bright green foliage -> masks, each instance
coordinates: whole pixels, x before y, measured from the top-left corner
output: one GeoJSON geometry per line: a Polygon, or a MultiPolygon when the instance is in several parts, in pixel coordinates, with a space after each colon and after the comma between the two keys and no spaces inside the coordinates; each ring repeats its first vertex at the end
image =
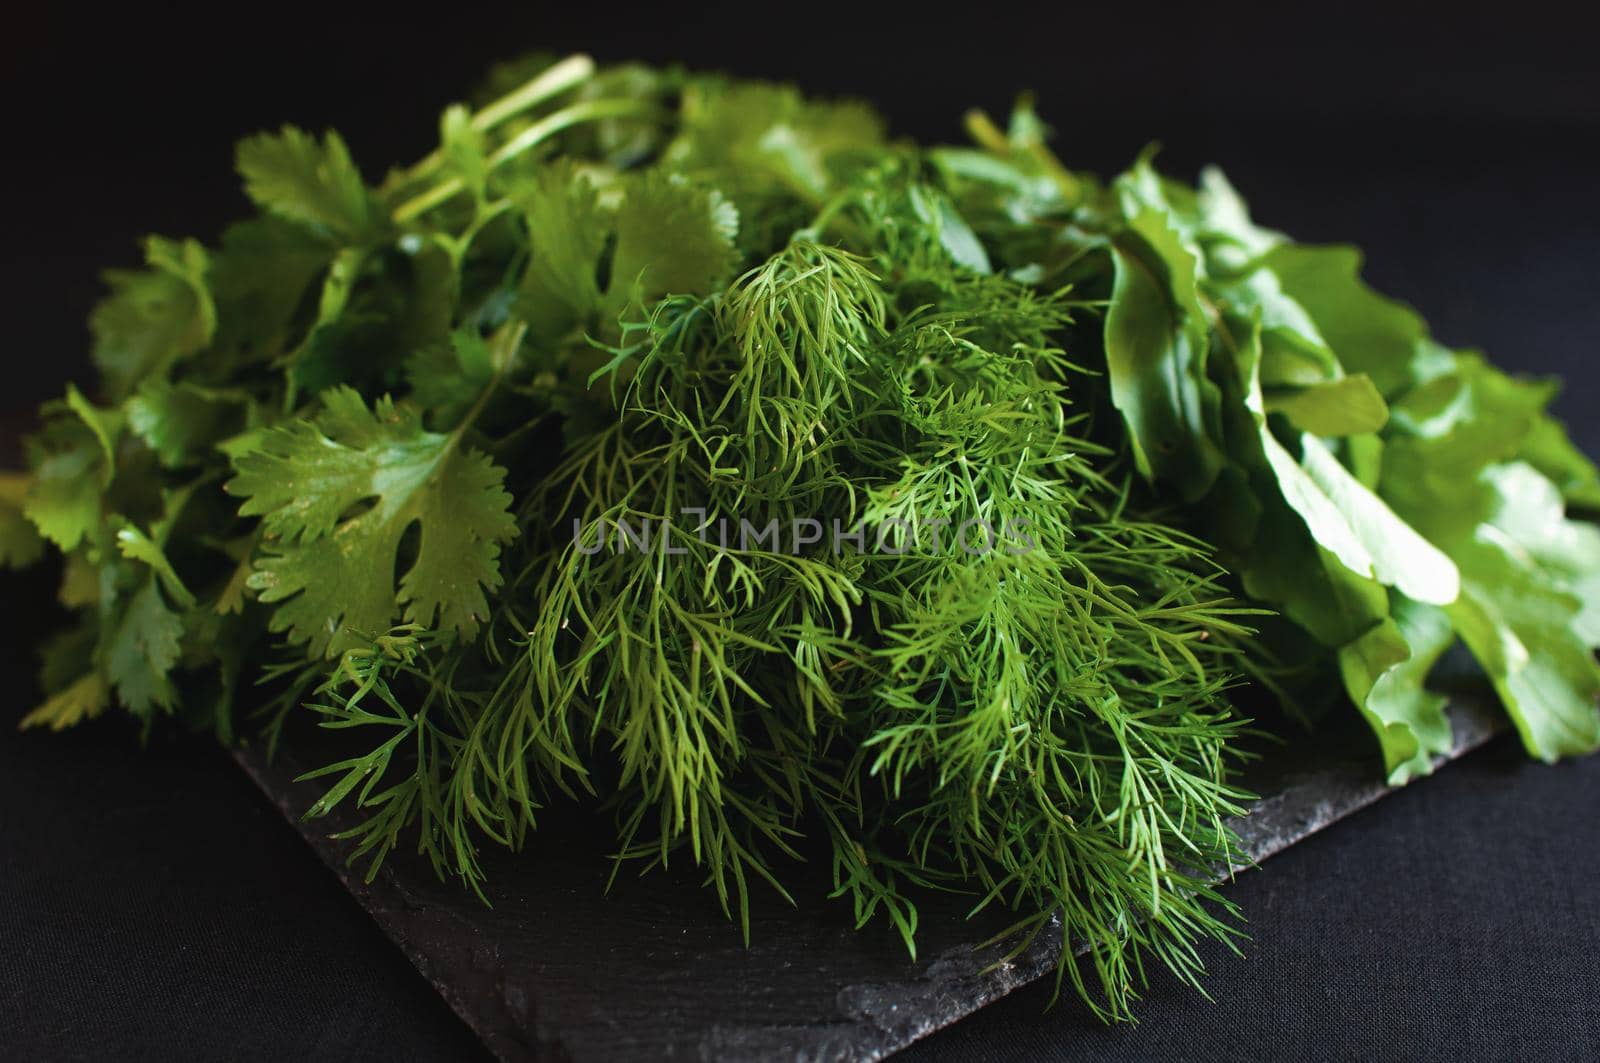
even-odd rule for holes
{"type": "Polygon", "coordinates": [[[1196,497],[1210,487],[1222,462],[1214,437],[1218,390],[1206,373],[1207,325],[1196,291],[1196,260],[1158,210],[1141,206],[1112,248],[1116,276],[1105,321],[1105,349],[1113,404],[1122,411],[1130,428],[1129,443],[1141,474],[1172,480],[1189,497],[1196,497]]]}
{"type": "Polygon", "coordinates": [[[30,485],[27,477],[12,473],[2,473],[0,477],[0,563],[9,567],[26,567],[39,559],[44,549],[44,543],[35,524],[24,515],[23,506],[30,485]]]}
{"type": "Polygon", "coordinates": [[[209,259],[203,247],[192,239],[179,244],[155,236],[146,241],[146,271],[110,271],[104,276],[113,293],[96,307],[89,321],[95,339],[94,356],[109,398],[121,399],[140,381],[162,378],[174,364],[202,349],[211,339],[216,326],[216,313],[206,281],[209,259]]]}
{"type": "Polygon", "coordinates": [[[260,517],[265,552],[247,583],[265,603],[278,603],[270,627],[308,645],[311,653],[333,655],[385,633],[403,606],[406,621],[449,637],[471,638],[489,613],[485,592],[499,588],[499,547],[515,533],[501,471],[479,452],[462,450],[458,437],[422,431],[416,411],[399,409],[385,398],[371,411],[355,390],[345,387],[324,394],[316,423],[302,420],[264,432],[233,458],[237,473],[225,489],[242,499],[240,515],[260,517]],[[415,523],[420,529],[414,557],[395,588],[394,577],[404,535],[415,523]]]}
{"type": "Polygon", "coordinates": [[[1428,668],[1451,642],[1438,627],[1443,615],[1494,680],[1531,753],[1544,758],[1587,751],[1600,744],[1591,648],[1570,598],[1594,570],[1568,551],[1558,560],[1516,547],[1493,523],[1494,497],[1506,498],[1496,463],[1526,457],[1514,482],[1522,505],[1537,497],[1539,519],[1556,528],[1593,530],[1564,521],[1561,485],[1577,503],[1592,499],[1594,468],[1543,413],[1551,388],[1508,378],[1474,356],[1438,346],[1415,312],[1366,288],[1359,278],[1360,255],[1352,248],[1299,246],[1253,225],[1230,187],[1213,171],[1197,191],[1157,178],[1143,162],[1120,181],[1127,238],[1163,234],[1169,326],[1145,344],[1138,371],[1119,377],[1118,351],[1127,347],[1127,318],[1156,323],[1149,294],[1125,283],[1124,252],[1113,242],[1117,273],[1105,330],[1113,399],[1124,414],[1142,473],[1192,500],[1244,587],[1336,654],[1347,691],[1374,728],[1394,782],[1425,772],[1450,739],[1442,700],[1422,687],[1428,668]],[[1203,384],[1218,384],[1229,402],[1220,419],[1208,418],[1203,384]],[[1200,455],[1223,453],[1222,475],[1200,455]],[[1200,364],[1211,367],[1206,381],[1194,384],[1200,364]]]}
{"type": "Polygon", "coordinates": [[[762,884],[786,897],[793,862],[821,848],[861,925],[880,917],[914,950],[920,891],[947,888],[1014,911],[1018,948],[1060,913],[1064,977],[1106,1017],[1126,1017],[1151,957],[1193,981],[1199,937],[1232,937],[1231,909],[1209,883],[1241,858],[1228,825],[1248,799],[1231,781],[1243,727],[1226,693],[1245,674],[1284,689],[1338,675],[1396,781],[1426,772],[1451,735],[1428,671],[1458,637],[1478,656],[1532,753],[1550,759],[1600,745],[1600,533],[1565,510],[1600,503],[1600,476],[1543,410],[1551,392],[1432,342],[1418,316],[1364,287],[1352,249],[1304,247],[1256,225],[1217,172],[1193,188],[1159,176],[1146,157],[1109,185],[1063,166],[1027,100],[1005,128],[971,114],[972,149],[891,144],[866,106],[808,101],[793,89],[628,66],[600,71],[583,58],[499,69],[492,99],[444,112],[439,151],[369,188],[341,139],[286,129],[241,143],[237,167],[260,215],[228,228],[216,248],[150,238],[144,270],[109,274],[110,295],[91,316],[102,390],[49,404],[25,474],[0,477],[0,562],[26,565],[50,544],[66,558],[60,597],[79,620],[45,649],[46,701],[22,723],[60,729],[119,705],[146,721],[172,713],[230,740],[252,684],[264,684],[271,741],[302,707],[352,736],[354,754],[313,773],[330,787],[307,814],[356,813],[342,835],[371,867],[405,844],[476,889],[483,843],[520,846],[549,804],[579,802],[616,817],[617,865],[693,863],[746,930],[762,884]]]}
{"type": "Polygon", "coordinates": [[[245,182],[245,191],[264,211],[324,232],[344,242],[359,244],[382,234],[381,209],[369,192],[341,137],[329,131],[321,142],[300,130],[286,125],[277,135],[263,133],[240,142],[235,163],[245,182]]]}

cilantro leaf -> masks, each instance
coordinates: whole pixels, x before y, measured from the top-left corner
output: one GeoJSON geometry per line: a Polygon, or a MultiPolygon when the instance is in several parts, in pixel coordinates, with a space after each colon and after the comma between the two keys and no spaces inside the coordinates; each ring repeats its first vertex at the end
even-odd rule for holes
{"type": "Polygon", "coordinates": [[[14,473],[0,472],[0,565],[17,568],[26,567],[40,558],[44,548],[44,542],[35,526],[25,516],[23,507],[30,483],[29,477],[14,473]]]}
{"type": "Polygon", "coordinates": [[[617,214],[614,251],[606,300],[607,318],[612,320],[629,303],[647,306],[664,295],[703,295],[730,276],[736,260],[734,244],[738,230],[738,211],[714,188],[695,187],[679,176],[650,175],[630,182],[617,214]]]}
{"type": "Polygon", "coordinates": [[[206,282],[209,259],[203,247],[192,239],[179,243],[152,236],[145,243],[148,270],[112,270],[103,275],[112,293],[98,304],[89,318],[94,339],[93,356],[110,399],[121,399],[149,376],[164,374],[172,365],[205,347],[216,329],[216,314],[206,282]]]}
{"type": "Polygon", "coordinates": [[[684,90],[681,135],[667,150],[667,163],[675,169],[731,181],[736,202],[742,192],[754,194],[757,187],[774,185],[808,202],[820,203],[833,182],[832,163],[843,154],[877,148],[883,143],[883,123],[870,108],[854,103],[823,103],[808,101],[790,86],[736,84],[710,78],[698,80],[684,90]]]}
{"type": "Polygon", "coordinates": [[[53,416],[39,435],[28,442],[33,478],[22,503],[23,512],[44,537],[66,553],[99,531],[105,510],[104,493],[114,480],[116,448],[123,424],[119,413],[94,407],[70,384],[65,401],[46,409],[53,416]]]}
{"type": "MultiPolygon", "coordinates": [[[[192,609],[195,605],[194,595],[188,590],[166,556],[163,544],[130,523],[117,532],[117,546],[123,557],[145,564],[169,597],[183,609],[192,609]]],[[[162,522],[156,529],[157,538],[164,538],[170,527],[170,522],[162,522]]]]}
{"type": "Polygon", "coordinates": [[[278,134],[262,133],[239,142],[236,152],[236,167],[245,181],[245,192],[262,208],[278,216],[327,233],[347,244],[363,244],[380,237],[385,228],[380,209],[366,186],[342,138],[329,130],[319,145],[315,137],[292,126],[285,126],[278,134]]]}
{"type": "Polygon", "coordinates": [[[249,583],[263,602],[278,603],[271,626],[318,654],[333,654],[385,631],[402,608],[406,620],[460,639],[471,639],[489,610],[484,593],[500,586],[499,547],[516,533],[502,471],[480,453],[463,449],[456,437],[424,431],[415,411],[383,398],[370,411],[357,392],[343,386],[322,394],[323,413],[315,423],[302,420],[264,434],[253,449],[236,457],[228,491],[242,498],[241,515],[261,515],[265,541],[249,583]],[[395,575],[406,533],[415,524],[420,530],[414,555],[396,587],[395,575]]]}
{"type": "Polygon", "coordinates": [[[523,312],[536,336],[555,338],[576,326],[585,327],[602,300],[596,269],[609,235],[600,221],[598,194],[590,179],[569,165],[555,165],[541,169],[511,193],[522,211],[530,246],[529,262],[520,281],[519,296],[523,312]]]}
{"type": "Polygon", "coordinates": [[[152,570],[121,606],[100,651],[101,665],[120,702],[136,715],[145,715],[155,708],[171,710],[176,704],[176,690],[168,674],[179,659],[184,628],[181,616],[168,605],[159,588],[157,574],[152,570]]]}
{"type": "Polygon", "coordinates": [[[521,187],[518,195],[530,234],[532,255],[521,282],[520,299],[536,335],[555,339],[575,327],[588,328],[591,322],[608,336],[616,335],[619,317],[631,306],[644,308],[666,295],[706,294],[730,276],[736,262],[735,241],[739,226],[738,211],[715,189],[693,185],[678,174],[651,174],[621,182],[620,197],[613,214],[601,210],[598,193],[587,176],[567,166],[546,168],[521,187]],[[611,250],[604,291],[597,272],[609,243],[611,250]]]}
{"type": "Polygon", "coordinates": [[[412,400],[429,411],[438,425],[455,426],[499,376],[515,365],[526,329],[522,322],[510,322],[487,339],[475,331],[460,328],[451,333],[448,344],[432,344],[420,349],[408,363],[408,377],[412,386],[412,400]]]}
{"type": "Polygon", "coordinates": [[[210,446],[239,428],[248,397],[244,392],[213,389],[189,383],[173,384],[164,379],[154,378],[145,382],[125,404],[128,428],[154,451],[163,465],[177,468],[206,458],[210,446]]]}
{"type": "Polygon", "coordinates": [[[295,346],[300,340],[297,330],[306,327],[301,314],[318,279],[327,271],[337,249],[326,237],[275,217],[268,216],[237,223],[224,230],[220,248],[212,253],[209,280],[218,315],[216,346],[245,363],[271,361],[295,346]]]}
{"type": "Polygon", "coordinates": [[[22,718],[18,725],[21,730],[44,726],[55,731],[64,730],[101,714],[111,704],[110,691],[103,677],[97,672],[89,672],[82,675],[61,690],[51,695],[42,703],[22,718]]]}

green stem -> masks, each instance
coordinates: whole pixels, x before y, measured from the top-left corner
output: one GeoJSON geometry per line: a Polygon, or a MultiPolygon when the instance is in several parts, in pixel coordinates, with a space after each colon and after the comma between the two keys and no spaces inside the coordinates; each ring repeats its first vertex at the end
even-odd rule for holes
{"type": "Polygon", "coordinates": [[[515,359],[515,355],[526,334],[528,327],[524,321],[499,331],[491,340],[495,371],[493,376],[467,413],[451,434],[449,449],[457,445],[482,412],[507,375],[515,359]]]}
{"type": "Polygon", "coordinates": [[[515,115],[582,83],[592,77],[595,71],[594,61],[588,55],[576,54],[557,63],[518,89],[483,108],[472,118],[472,126],[481,131],[486,131],[515,115]]]}
{"type": "MultiPolygon", "coordinates": [[[[485,132],[513,117],[573,88],[592,77],[595,71],[594,61],[587,55],[577,54],[558,62],[510,93],[485,106],[472,117],[470,124],[476,131],[485,132]]],[[[442,149],[431,153],[410,169],[409,180],[420,180],[438,169],[446,161],[442,149]]]]}
{"type": "MultiPolygon", "coordinates": [[[[494,152],[488,159],[489,169],[497,168],[565,129],[584,122],[623,117],[649,118],[660,115],[660,109],[654,104],[631,99],[603,99],[579,102],[546,116],[529,126],[494,152]]],[[[451,178],[398,206],[391,217],[398,224],[403,224],[450,199],[465,189],[465,182],[459,178],[451,178]]]]}

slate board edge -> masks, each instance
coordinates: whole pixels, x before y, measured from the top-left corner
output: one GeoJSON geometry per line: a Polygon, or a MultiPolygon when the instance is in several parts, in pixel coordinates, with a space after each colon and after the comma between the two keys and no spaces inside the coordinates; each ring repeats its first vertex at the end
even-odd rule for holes
{"type": "MultiPolygon", "coordinates": [[[[569,1057],[559,1034],[542,1032],[528,1021],[527,1006],[508,985],[485,985],[472,958],[436,954],[407,932],[405,920],[385,917],[390,909],[412,907],[404,881],[386,871],[371,883],[346,862],[347,845],[328,837],[326,825],[300,819],[305,804],[258,748],[242,746],[233,751],[237,762],[435,989],[496,1056],[504,1060],[569,1057]]],[[[1264,795],[1238,827],[1248,855],[1256,864],[1396,791],[1371,772],[1370,761],[1337,760],[1325,766],[1312,763],[1286,771],[1282,788],[1264,795]]],[[[896,1023],[873,1022],[874,1030],[841,1031],[853,1052],[836,1042],[836,1058],[878,1060],[974,1012],[1044,975],[1054,966],[1058,948],[1052,934],[1044,933],[1022,955],[967,985],[967,995],[958,998],[941,991],[933,1001],[917,1001],[928,993],[890,985],[850,987],[928,1005],[917,1019],[901,1015],[896,1023]]],[[[1448,752],[1434,759],[1437,767],[1478,748],[1505,728],[1504,721],[1485,699],[1471,697],[1454,700],[1449,709],[1454,740],[1448,752]]],[[[728,1057],[755,1057],[761,1043],[726,1043],[728,1057]]],[[[969,955],[960,966],[967,984],[978,965],[969,955]]],[[[871,1021],[873,1008],[867,1007],[862,1017],[871,1021]]],[[[708,1030],[707,1050],[714,1045],[708,1030]]]]}

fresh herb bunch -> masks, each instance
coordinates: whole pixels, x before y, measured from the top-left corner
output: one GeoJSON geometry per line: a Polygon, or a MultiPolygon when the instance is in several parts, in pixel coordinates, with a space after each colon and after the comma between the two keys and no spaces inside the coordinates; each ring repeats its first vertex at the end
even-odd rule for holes
{"type": "Polygon", "coordinates": [[[237,165],[259,215],[226,229],[217,247],[151,237],[145,270],[117,272],[91,320],[102,390],[46,405],[26,474],[0,478],[0,550],[10,564],[33,562],[47,540],[65,557],[60,598],[80,620],[45,649],[45,701],[23,723],[63,728],[118,704],[145,721],[176,715],[233,740],[243,709],[261,705],[269,742],[303,705],[367,749],[315,773],[332,783],[310,816],[352,803],[364,816],[349,838],[371,869],[402,843],[477,888],[483,843],[519,846],[552,802],[594,801],[616,817],[619,863],[691,860],[746,927],[753,878],[780,892],[805,840],[831,848],[834,883],[864,924],[881,913],[914,949],[918,888],[957,888],[1017,911],[1017,929],[1036,932],[1061,913],[1065,978],[1106,1017],[1125,1017],[1150,956],[1193,980],[1198,937],[1232,935],[1231,909],[1207,884],[1240,857],[1225,822],[1247,798],[1228,781],[1242,724],[1225,693],[1240,674],[1281,689],[1334,668],[1376,735],[1391,779],[1422,773],[1450,738],[1441,698],[1423,686],[1429,667],[1459,634],[1484,665],[1531,752],[1546,759],[1595,747],[1600,533],[1564,509],[1600,505],[1600,477],[1543,411],[1551,391],[1435,344],[1413,313],[1362,286],[1353,250],[1302,246],[1255,226],[1219,174],[1194,189],[1158,176],[1147,158],[1108,186],[1061,166],[1026,100],[1004,130],[970,115],[975,147],[926,149],[890,140],[865,106],[807,101],[789,88],[573,59],[497,69],[487,103],[445,111],[438,151],[370,188],[337,135],[286,130],[242,142],[237,165]]]}

